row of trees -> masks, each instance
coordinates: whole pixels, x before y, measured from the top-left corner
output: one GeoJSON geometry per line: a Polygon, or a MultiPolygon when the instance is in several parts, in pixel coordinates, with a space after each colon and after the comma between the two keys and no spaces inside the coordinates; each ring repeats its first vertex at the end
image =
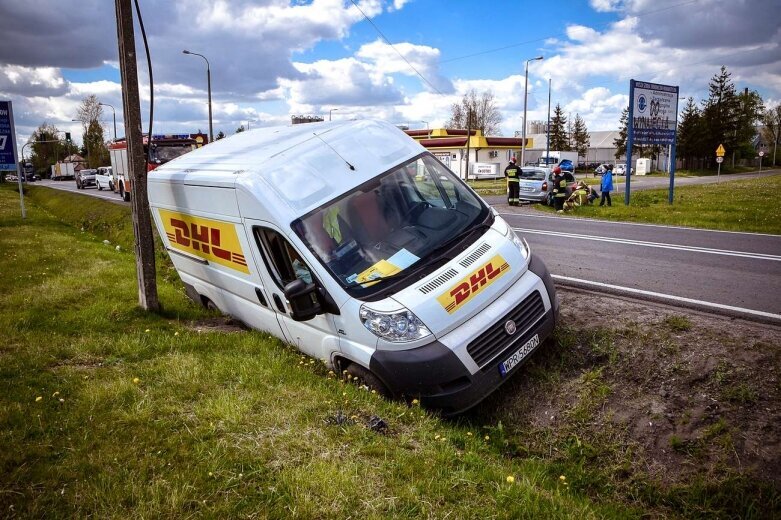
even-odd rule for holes
{"type": "Polygon", "coordinates": [[[570,121],[564,114],[560,104],[557,104],[554,110],[554,114],[551,120],[548,135],[550,150],[567,151],[576,151],[579,157],[586,157],[588,149],[590,146],[590,136],[585,122],[576,112],[574,122],[570,121]]]}
{"type": "Polygon", "coordinates": [[[761,96],[755,91],[751,91],[747,88],[738,93],[727,69],[722,66],[720,72],[713,76],[709,84],[709,96],[698,105],[691,96],[687,99],[680,116],[677,145],[677,156],[683,160],[685,168],[712,167],[715,163],[715,149],[722,143],[729,155],[733,164],[736,160],[756,157],[755,138],[757,134],[757,124],[762,121],[766,111],[761,96]]]}

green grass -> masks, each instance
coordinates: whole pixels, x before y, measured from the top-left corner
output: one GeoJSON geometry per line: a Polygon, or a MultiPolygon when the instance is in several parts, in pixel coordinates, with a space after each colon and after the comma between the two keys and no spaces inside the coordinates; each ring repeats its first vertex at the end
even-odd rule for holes
{"type": "MultiPolygon", "coordinates": [[[[774,203],[768,194],[777,193],[781,188],[781,174],[760,178],[725,182],[700,186],[683,186],[675,188],[675,199],[672,205],[668,204],[668,189],[636,191],[631,194],[631,206],[624,205],[623,193],[617,191],[612,194],[613,207],[585,206],[577,208],[570,214],[614,221],[638,222],[735,231],[781,234],[781,205],[774,203]]],[[[541,205],[534,205],[538,210],[550,212],[554,209],[541,205]]]]}
{"type": "MultiPolygon", "coordinates": [[[[158,316],[137,309],[134,262],[126,230],[128,207],[42,188],[30,190],[27,221],[18,217],[18,194],[0,187],[0,329],[5,333],[0,353],[0,511],[9,516],[43,517],[378,518],[529,518],[760,517],[756,503],[777,503],[777,497],[742,477],[705,478],[670,486],[632,470],[633,448],[615,428],[584,439],[581,426],[592,419],[613,391],[606,374],[622,360],[615,346],[616,332],[606,329],[577,330],[560,326],[551,345],[528,365],[529,378],[516,378],[488,400],[511,398],[520,385],[533,384],[543,392],[562,383],[565,373],[579,371],[566,421],[558,428],[539,431],[509,417],[475,414],[448,422],[415,405],[389,402],[334,377],[326,367],[259,331],[220,332],[201,324],[215,316],[189,302],[168,261],[158,263],[158,284],[164,311],[158,316]],[[388,423],[387,434],[375,433],[369,426],[374,415],[388,423]]],[[[641,343],[649,339],[645,331],[621,331],[641,343]]]]}

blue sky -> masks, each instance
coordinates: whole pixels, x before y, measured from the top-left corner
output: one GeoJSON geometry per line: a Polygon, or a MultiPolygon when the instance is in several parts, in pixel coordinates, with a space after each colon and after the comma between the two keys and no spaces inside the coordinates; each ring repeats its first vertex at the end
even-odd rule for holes
{"type": "MultiPolygon", "coordinates": [[[[449,107],[470,89],[492,92],[503,117],[502,134],[511,135],[522,127],[524,60],[542,54],[546,58],[529,66],[529,120],[544,119],[547,106],[547,79],[552,78],[552,101],[573,117],[579,113],[592,131],[614,129],[627,99],[629,78],[680,85],[682,97],[704,98],[708,80],[726,64],[737,87],[757,89],[770,106],[781,99],[781,13],[773,0],[592,0],[560,2],[392,0],[358,0],[358,4],[396,48],[389,47],[349,0],[190,0],[186,2],[140,0],[152,53],[155,76],[155,127],[162,132],[182,132],[208,129],[204,61],[181,53],[183,47],[207,55],[211,61],[215,130],[230,134],[241,124],[255,126],[286,124],[291,114],[327,114],[332,108],[335,119],[374,117],[415,126],[440,126],[449,116],[449,107]],[[397,54],[402,53],[439,92],[424,83],[397,54]]],[[[23,143],[43,121],[81,136],[80,124],[71,122],[82,97],[92,94],[118,108],[118,122],[122,121],[113,3],[106,0],[40,0],[34,3],[0,0],[0,17],[10,20],[0,55],[0,98],[14,100],[18,140],[23,143]]],[[[139,62],[143,113],[147,110],[145,62],[139,62]]],[[[111,127],[111,110],[103,115],[108,133],[111,127]]]]}

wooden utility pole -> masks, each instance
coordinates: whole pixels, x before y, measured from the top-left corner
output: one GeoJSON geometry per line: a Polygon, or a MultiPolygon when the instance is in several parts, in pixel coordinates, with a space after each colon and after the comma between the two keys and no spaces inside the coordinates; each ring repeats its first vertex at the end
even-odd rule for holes
{"type": "Polygon", "coordinates": [[[147,193],[147,172],[142,133],[133,19],[131,0],[115,0],[119,54],[123,99],[125,131],[132,192],[131,201],[133,225],[134,231],[139,303],[143,309],[155,312],[161,310],[157,292],[154,250],[150,211],[147,193]]]}

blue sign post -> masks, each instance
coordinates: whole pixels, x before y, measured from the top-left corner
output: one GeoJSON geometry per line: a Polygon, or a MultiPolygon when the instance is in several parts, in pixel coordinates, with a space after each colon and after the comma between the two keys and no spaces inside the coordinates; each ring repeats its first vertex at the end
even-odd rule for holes
{"type": "Polygon", "coordinates": [[[12,170],[17,171],[16,144],[13,120],[12,104],[11,101],[0,101],[0,170],[12,170]]]}
{"type": "Polygon", "coordinates": [[[634,80],[630,80],[628,127],[626,158],[627,157],[625,192],[625,204],[630,205],[630,189],[632,165],[632,148],[635,143],[643,145],[671,145],[669,203],[672,204],[673,200],[675,161],[675,145],[677,130],[677,115],[679,87],[662,85],[634,80]]]}
{"type": "Polygon", "coordinates": [[[22,174],[20,166],[17,160],[17,152],[12,103],[9,99],[9,101],[0,101],[0,170],[14,170],[17,174],[19,187],[22,218],[26,218],[22,187],[22,174]]]}

